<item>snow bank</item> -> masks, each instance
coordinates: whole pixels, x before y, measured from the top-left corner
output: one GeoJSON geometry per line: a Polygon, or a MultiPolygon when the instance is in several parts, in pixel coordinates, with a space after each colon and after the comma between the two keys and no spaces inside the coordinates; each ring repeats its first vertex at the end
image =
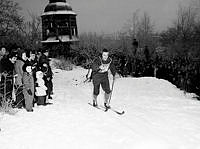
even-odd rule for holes
{"type": "MultiPolygon", "coordinates": [[[[19,110],[17,114],[13,116],[0,114],[0,140],[1,148],[6,149],[42,149],[46,148],[51,149],[61,149],[65,148],[82,149],[132,149],[196,149],[200,148],[200,115],[200,102],[192,99],[193,94],[185,94],[170,83],[164,80],[160,80],[155,78],[117,78],[114,87],[111,103],[112,107],[118,110],[125,110],[125,115],[119,116],[111,111],[105,112],[99,110],[88,105],[88,102],[91,102],[92,90],[92,83],[84,83],[85,77],[87,70],[77,67],[70,71],[62,71],[54,68],[54,87],[53,104],[45,107],[35,107],[33,113],[28,113],[24,110],[19,110]]],[[[99,105],[103,105],[103,93],[101,90],[98,100],[99,105]]]]}

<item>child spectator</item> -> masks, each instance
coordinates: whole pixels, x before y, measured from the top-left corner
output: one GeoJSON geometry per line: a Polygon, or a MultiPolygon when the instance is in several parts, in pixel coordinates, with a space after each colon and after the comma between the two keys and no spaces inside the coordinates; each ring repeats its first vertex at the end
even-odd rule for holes
{"type": "Polygon", "coordinates": [[[45,83],[43,79],[43,72],[41,71],[37,71],[36,74],[36,94],[35,92],[37,99],[37,105],[46,105],[46,99],[47,91],[46,93],[47,87],[46,88],[45,83]]]}
{"type": "Polygon", "coordinates": [[[31,64],[25,63],[23,67],[23,71],[24,71],[23,75],[23,79],[24,87],[23,92],[25,100],[25,107],[28,112],[33,112],[33,106],[34,90],[34,82],[32,73],[32,69],[31,64]]]}

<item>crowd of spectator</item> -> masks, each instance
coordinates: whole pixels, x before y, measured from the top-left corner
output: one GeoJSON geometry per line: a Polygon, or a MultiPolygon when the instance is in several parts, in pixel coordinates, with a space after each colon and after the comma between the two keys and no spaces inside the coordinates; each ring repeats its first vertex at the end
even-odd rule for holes
{"type": "Polygon", "coordinates": [[[1,47],[0,50],[0,107],[4,106],[4,104],[8,104],[15,108],[25,108],[28,112],[32,112],[35,102],[38,105],[47,105],[50,101],[47,99],[52,99],[51,94],[53,94],[53,85],[52,80],[53,74],[49,63],[50,59],[48,57],[49,51],[40,49],[37,52],[32,50],[19,48],[10,49],[6,49],[6,47],[1,47]]]}
{"type": "Polygon", "coordinates": [[[122,56],[117,58],[116,63],[117,68],[120,75],[124,77],[128,76],[137,77],[154,77],[167,80],[182,90],[186,91],[184,92],[194,93],[199,96],[200,94],[200,62],[198,59],[194,59],[186,57],[180,57],[166,58],[162,56],[157,56],[154,58],[143,58],[143,59],[135,57],[129,58],[131,57],[129,57],[122,56]]]}

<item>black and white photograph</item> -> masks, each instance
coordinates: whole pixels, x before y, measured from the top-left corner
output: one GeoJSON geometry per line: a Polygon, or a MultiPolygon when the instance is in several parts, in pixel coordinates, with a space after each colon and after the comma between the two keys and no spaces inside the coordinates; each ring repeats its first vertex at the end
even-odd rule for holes
{"type": "Polygon", "coordinates": [[[6,149],[200,149],[200,0],[0,0],[0,149],[6,149]]]}

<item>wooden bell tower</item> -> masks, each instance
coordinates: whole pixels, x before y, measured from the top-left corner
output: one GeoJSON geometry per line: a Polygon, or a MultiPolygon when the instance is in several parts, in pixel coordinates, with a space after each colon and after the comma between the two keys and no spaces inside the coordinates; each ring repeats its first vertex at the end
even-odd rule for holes
{"type": "Polygon", "coordinates": [[[45,7],[44,12],[41,17],[42,17],[42,43],[44,47],[49,49],[52,54],[54,53],[64,55],[68,53],[70,49],[70,44],[72,44],[78,41],[78,32],[76,18],[77,14],[73,11],[71,6],[65,1],[67,0],[49,0],[49,4],[45,7]],[[55,47],[62,47],[56,49],[55,47]]]}

